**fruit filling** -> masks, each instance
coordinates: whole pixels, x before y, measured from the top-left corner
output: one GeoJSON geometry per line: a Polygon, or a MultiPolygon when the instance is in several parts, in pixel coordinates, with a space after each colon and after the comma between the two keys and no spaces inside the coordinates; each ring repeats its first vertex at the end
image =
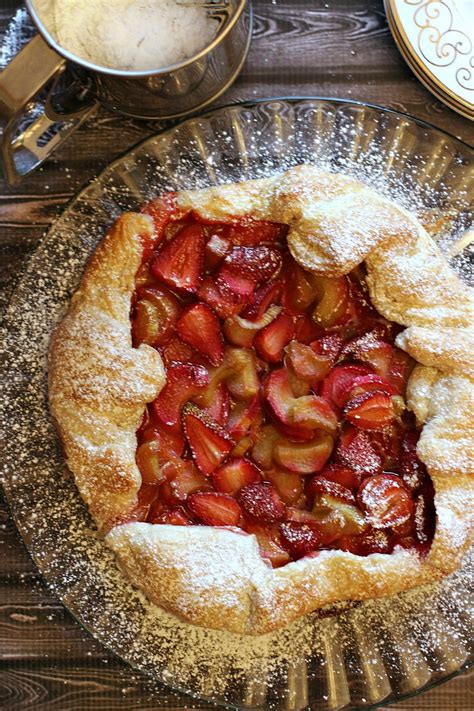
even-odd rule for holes
{"type": "Polygon", "coordinates": [[[294,261],[286,245],[287,225],[248,219],[217,223],[177,210],[171,194],[143,208],[155,218],[156,242],[145,245],[143,262],[137,274],[131,314],[133,346],[146,343],[160,351],[167,372],[167,384],[145,412],[138,434],[136,459],[143,481],[131,519],[157,524],[222,526],[237,528],[256,536],[262,557],[275,568],[328,548],[357,554],[390,553],[396,545],[426,553],[433,538],[435,525],[433,484],[416,452],[419,433],[404,403],[405,387],[414,361],[393,344],[400,327],[380,317],[369,301],[363,266],[346,276],[332,279],[307,272],[294,261]]]}

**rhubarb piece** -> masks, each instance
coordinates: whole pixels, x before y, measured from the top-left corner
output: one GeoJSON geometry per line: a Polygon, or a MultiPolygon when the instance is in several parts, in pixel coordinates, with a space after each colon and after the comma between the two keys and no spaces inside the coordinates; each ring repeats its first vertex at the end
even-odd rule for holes
{"type": "Polygon", "coordinates": [[[274,444],[277,440],[281,439],[281,436],[274,427],[270,425],[265,425],[257,434],[257,438],[252,450],[252,457],[257,464],[265,470],[272,468],[274,444]]]}
{"type": "Polygon", "coordinates": [[[176,363],[168,367],[166,385],[152,404],[153,409],[156,416],[163,424],[172,427],[176,426],[179,422],[183,405],[191,398],[203,390],[209,383],[209,378],[207,370],[201,366],[189,364],[176,363]]]}
{"type": "Polygon", "coordinates": [[[275,487],[279,495],[285,504],[291,505],[295,505],[302,501],[304,493],[303,488],[303,478],[298,474],[281,469],[273,468],[265,473],[265,478],[269,480],[275,487]]]}
{"type": "Polygon", "coordinates": [[[429,479],[425,465],[419,458],[417,454],[417,445],[419,437],[419,433],[413,430],[409,430],[404,433],[401,445],[401,451],[400,474],[405,484],[411,491],[415,493],[419,491],[423,485],[427,483],[429,479]]]}
{"type": "Polygon", "coordinates": [[[383,392],[390,396],[393,396],[397,394],[397,389],[385,380],[379,376],[374,374],[370,374],[357,377],[352,381],[350,389],[348,392],[346,402],[350,399],[362,394],[375,391],[383,392]]]}
{"type": "Polygon", "coordinates": [[[368,522],[375,528],[388,528],[402,523],[408,520],[412,514],[414,506],[412,497],[410,492],[403,482],[401,478],[393,474],[384,473],[365,479],[359,488],[357,499],[360,507],[365,511],[368,522]]]}
{"type": "Polygon", "coordinates": [[[350,490],[342,485],[327,479],[321,475],[317,475],[308,482],[306,489],[306,493],[312,504],[316,503],[320,503],[322,497],[329,496],[333,498],[349,504],[355,504],[355,498],[350,490]]]}
{"type": "MultiPolygon", "coordinates": [[[[214,391],[215,395],[209,405],[203,406],[202,403],[203,400],[209,400],[206,396],[206,391],[204,391],[202,395],[195,398],[196,403],[214,420],[221,425],[227,425],[229,419],[230,405],[230,400],[228,391],[224,383],[220,383],[214,391]]],[[[207,387],[211,388],[211,384],[207,387]]]]}
{"type": "Polygon", "coordinates": [[[371,373],[370,369],[362,365],[345,364],[336,366],[323,381],[321,389],[321,395],[327,400],[339,408],[343,408],[354,381],[357,378],[371,373]]]}
{"type": "Polygon", "coordinates": [[[226,362],[228,366],[234,373],[232,376],[228,377],[226,381],[229,392],[236,400],[248,400],[255,397],[260,389],[260,382],[257,374],[255,353],[251,349],[237,348],[228,348],[226,352],[226,362]]]}
{"type": "Polygon", "coordinates": [[[346,277],[331,278],[318,275],[312,275],[312,283],[318,294],[318,303],[313,313],[313,318],[318,324],[324,328],[331,328],[341,323],[348,307],[350,296],[348,284],[346,277]]]}
{"type": "Polygon", "coordinates": [[[176,297],[165,288],[149,287],[142,287],[138,293],[138,300],[135,304],[132,319],[132,335],[133,345],[136,347],[143,343],[155,346],[161,345],[169,338],[178,319],[179,307],[176,297]]]}
{"type": "Polygon", "coordinates": [[[200,354],[176,336],[172,337],[158,349],[161,355],[164,364],[167,369],[173,366],[178,361],[182,363],[190,363],[200,365],[204,365],[204,360],[200,354]]]}
{"type": "Polygon", "coordinates": [[[275,444],[273,456],[275,461],[281,466],[291,471],[303,474],[309,474],[320,471],[323,467],[331,454],[333,447],[333,440],[329,435],[321,434],[310,442],[306,443],[297,443],[286,440],[280,440],[275,444]]]}
{"type": "Polygon", "coordinates": [[[264,398],[269,411],[276,420],[284,424],[291,424],[289,417],[290,410],[295,405],[295,399],[288,372],[285,368],[280,368],[272,372],[265,381],[263,391],[264,398]]]}
{"type": "Polygon", "coordinates": [[[200,471],[209,476],[222,462],[233,448],[234,444],[228,432],[196,406],[189,403],[183,408],[183,429],[194,460],[200,471]]]}
{"type": "Polygon", "coordinates": [[[244,307],[251,295],[245,295],[239,294],[231,290],[228,285],[221,280],[218,282],[212,277],[206,277],[198,290],[197,295],[200,300],[208,304],[216,313],[219,317],[223,319],[239,313],[244,307]]]}
{"type": "Polygon", "coordinates": [[[168,285],[185,292],[195,293],[198,289],[202,276],[204,254],[205,238],[202,227],[198,225],[193,225],[182,228],[184,229],[169,242],[164,244],[160,251],[152,261],[151,269],[155,277],[162,280],[168,285]]]}
{"type": "Polygon", "coordinates": [[[393,543],[390,535],[387,531],[379,529],[374,529],[370,527],[366,531],[359,535],[351,535],[340,538],[338,542],[338,548],[356,555],[366,556],[373,553],[388,554],[393,551],[393,543]]]}
{"type": "Polygon", "coordinates": [[[212,235],[206,243],[204,261],[206,270],[213,270],[218,267],[225,257],[232,249],[232,241],[217,233],[212,235]]]}
{"type": "Polygon", "coordinates": [[[213,484],[216,490],[228,494],[235,494],[246,485],[261,482],[262,478],[259,469],[250,461],[242,457],[235,457],[228,460],[213,472],[212,477],[213,484]]]}
{"type": "Polygon", "coordinates": [[[149,523],[158,524],[163,524],[183,526],[192,525],[192,521],[181,508],[175,507],[166,510],[162,513],[157,515],[151,515],[147,518],[149,523]]]}
{"type": "Polygon", "coordinates": [[[283,294],[283,303],[288,310],[293,313],[299,313],[306,310],[309,306],[315,302],[318,296],[318,292],[313,283],[312,275],[303,269],[289,256],[285,261],[284,265],[285,287],[283,294]]]}
{"type": "Polygon", "coordinates": [[[241,516],[241,510],[239,505],[233,497],[222,493],[212,492],[200,492],[191,495],[187,501],[187,506],[192,513],[207,525],[212,526],[238,526],[241,516]]]}
{"type": "Polygon", "coordinates": [[[282,312],[268,325],[257,334],[254,340],[254,345],[260,356],[269,363],[276,363],[282,359],[284,347],[288,344],[293,337],[294,333],[294,326],[293,319],[287,312],[282,312]]]}
{"type": "Polygon", "coordinates": [[[350,399],[344,409],[344,414],[347,420],[360,429],[365,430],[375,430],[380,429],[391,423],[395,417],[395,413],[392,398],[384,392],[375,390],[371,392],[367,392],[350,399]]]}
{"type": "Polygon", "coordinates": [[[297,560],[313,552],[319,548],[322,542],[322,536],[321,531],[316,528],[305,523],[299,523],[291,521],[280,524],[280,535],[282,544],[287,550],[293,559],[297,560]]]}
{"type": "Polygon", "coordinates": [[[224,344],[221,332],[218,318],[206,304],[202,303],[196,303],[186,308],[178,321],[176,326],[178,333],[182,340],[190,345],[201,354],[207,358],[212,365],[216,366],[220,364],[224,357],[224,344]]]}
{"type": "Polygon", "coordinates": [[[246,306],[242,312],[242,317],[249,320],[253,320],[257,321],[263,317],[271,305],[278,305],[281,295],[283,286],[281,280],[275,280],[267,283],[258,288],[254,293],[251,303],[246,306]]]}
{"type": "Polygon", "coordinates": [[[244,514],[257,521],[270,523],[279,521],[283,519],[285,514],[285,506],[272,485],[265,483],[255,483],[244,486],[239,492],[237,497],[244,514]]]}
{"type": "Polygon", "coordinates": [[[335,458],[338,463],[351,468],[361,476],[368,476],[380,473],[382,470],[383,462],[382,458],[370,440],[367,434],[352,426],[349,426],[344,428],[339,438],[335,453],[335,458]]]}
{"type": "Polygon", "coordinates": [[[329,464],[321,471],[320,476],[328,480],[336,483],[352,491],[357,490],[361,482],[361,475],[351,468],[338,464],[329,464]]]}
{"type": "Polygon", "coordinates": [[[322,328],[314,322],[314,321],[308,314],[300,314],[295,317],[295,339],[305,345],[309,345],[320,337],[321,337],[324,332],[322,328]]]}
{"type": "Polygon", "coordinates": [[[332,366],[331,360],[328,356],[319,355],[309,346],[294,340],[285,347],[286,356],[285,362],[291,369],[298,378],[307,382],[313,387],[322,380],[329,372],[332,366]]]}
{"type": "Polygon", "coordinates": [[[238,403],[233,407],[229,417],[228,429],[232,437],[237,440],[245,436],[250,430],[254,431],[261,424],[262,418],[260,396],[258,393],[252,400],[238,403]]]}
{"type": "Polygon", "coordinates": [[[226,319],[223,325],[223,332],[228,342],[234,345],[247,348],[251,346],[257,333],[274,321],[281,311],[281,306],[273,305],[264,313],[262,317],[254,321],[245,319],[238,315],[232,316],[226,319]]]}
{"type": "Polygon", "coordinates": [[[311,348],[319,355],[328,357],[331,361],[331,364],[334,365],[339,357],[343,344],[343,339],[337,334],[327,334],[310,343],[311,348]]]}
{"type": "Polygon", "coordinates": [[[256,536],[259,548],[260,554],[273,568],[277,568],[289,563],[291,559],[287,551],[281,545],[279,532],[277,524],[269,524],[265,525],[250,521],[245,524],[245,530],[248,534],[252,534],[256,536]]]}
{"type": "Polygon", "coordinates": [[[362,513],[355,505],[348,503],[340,498],[327,493],[315,495],[315,502],[313,506],[312,513],[319,522],[322,531],[324,535],[324,541],[326,545],[332,543],[343,536],[358,535],[367,530],[369,526],[362,513]]]}
{"type": "Polygon", "coordinates": [[[161,470],[161,466],[163,462],[162,453],[162,445],[159,439],[152,439],[142,443],[138,448],[136,454],[136,462],[141,474],[142,482],[148,484],[157,484],[165,478],[161,470]]]}
{"type": "Polygon", "coordinates": [[[338,423],[336,415],[330,404],[324,398],[313,395],[308,395],[296,399],[293,405],[289,408],[288,418],[293,425],[322,430],[330,434],[334,435],[336,431],[338,423]]]}
{"type": "Polygon", "coordinates": [[[192,461],[182,461],[181,471],[174,477],[169,482],[171,490],[175,498],[179,501],[185,501],[189,495],[201,490],[210,488],[208,478],[198,471],[192,461]]]}
{"type": "Polygon", "coordinates": [[[233,449],[231,450],[230,455],[233,457],[241,457],[247,454],[254,444],[254,440],[252,436],[245,436],[239,440],[233,449]]]}

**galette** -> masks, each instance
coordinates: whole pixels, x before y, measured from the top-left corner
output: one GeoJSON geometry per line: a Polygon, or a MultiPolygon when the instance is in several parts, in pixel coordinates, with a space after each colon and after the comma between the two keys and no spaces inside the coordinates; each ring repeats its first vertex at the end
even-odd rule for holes
{"type": "Polygon", "coordinates": [[[123,213],[95,251],[65,317],[55,330],[50,349],[49,392],[51,409],[63,442],[67,463],[89,511],[128,579],[153,602],[187,622],[253,636],[279,628],[325,605],[390,595],[441,578],[457,568],[472,539],[474,491],[474,347],[472,290],[455,274],[421,223],[409,211],[353,178],[302,165],[268,178],[162,195],[144,206],[141,213],[123,213]]]}

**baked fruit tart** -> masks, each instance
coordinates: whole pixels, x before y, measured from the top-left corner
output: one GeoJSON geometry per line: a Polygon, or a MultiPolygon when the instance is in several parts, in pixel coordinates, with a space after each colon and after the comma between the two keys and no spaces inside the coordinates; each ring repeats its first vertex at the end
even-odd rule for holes
{"type": "Polygon", "coordinates": [[[393,594],[440,578],[458,567],[473,534],[473,428],[474,372],[473,297],[470,288],[457,278],[422,225],[406,210],[352,178],[302,165],[270,178],[164,195],[144,207],[142,213],[121,216],[94,253],[66,316],[55,332],[50,351],[50,403],[78,489],[128,578],[156,604],[194,624],[246,634],[263,634],[327,604],[393,594]]]}

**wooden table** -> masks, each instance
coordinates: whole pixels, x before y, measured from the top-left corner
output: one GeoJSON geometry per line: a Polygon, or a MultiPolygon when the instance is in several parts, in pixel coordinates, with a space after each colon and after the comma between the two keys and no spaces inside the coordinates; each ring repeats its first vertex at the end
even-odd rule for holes
{"type": "MultiPolygon", "coordinates": [[[[382,0],[254,0],[255,16],[254,36],[250,54],[241,76],[219,103],[278,95],[319,95],[359,99],[404,111],[428,121],[473,144],[474,126],[439,103],[412,75],[398,52],[387,27],[382,0]]],[[[0,709],[59,711],[87,710],[211,708],[176,694],[133,672],[89,636],[46,588],[17,535],[4,500],[0,499],[0,709]]],[[[45,230],[75,192],[130,146],[161,128],[157,122],[142,122],[102,112],[88,121],[64,146],[45,167],[12,190],[2,183],[0,187],[0,310],[4,308],[25,265],[45,230]]],[[[459,677],[397,707],[400,711],[467,711],[474,707],[473,675],[459,677]]],[[[20,0],[2,0],[0,7],[0,37],[20,4],[20,0]]]]}

